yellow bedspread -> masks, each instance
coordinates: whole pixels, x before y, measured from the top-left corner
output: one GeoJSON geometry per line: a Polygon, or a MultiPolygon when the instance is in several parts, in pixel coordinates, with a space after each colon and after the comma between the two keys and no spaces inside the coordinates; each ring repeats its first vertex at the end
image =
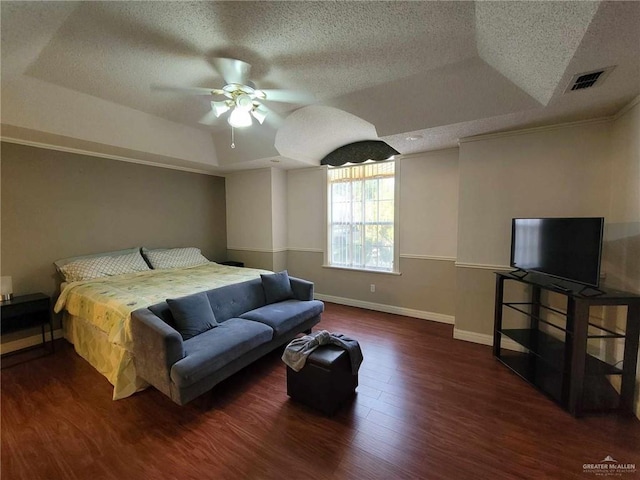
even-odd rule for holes
{"type": "Polygon", "coordinates": [[[153,270],[70,283],[65,287],[57,301],[54,309],[56,313],[64,309],[72,315],[81,317],[108,334],[109,341],[123,346],[128,349],[131,339],[129,320],[131,311],[158,303],[167,299],[179,297],[259,277],[260,273],[271,273],[264,270],[226,266],[212,262],[207,264],[192,267],[161,270],[153,270]]]}

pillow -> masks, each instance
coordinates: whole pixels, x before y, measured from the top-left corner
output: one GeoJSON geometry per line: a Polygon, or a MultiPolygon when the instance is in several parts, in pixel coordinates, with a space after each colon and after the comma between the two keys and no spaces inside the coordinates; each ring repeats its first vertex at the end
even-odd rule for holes
{"type": "Polygon", "coordinates": [[[160,249],[149,250],[145,248],[141,249],[144,256],[153,269],[164,269],[195,266],[203,264],[210,263],[208,259],[202,255],[200,249],[192,247],[186,248],[160,249]]]}
{"type": "Polygon", "coordinates": [[[175,299],[166,299],[173,316],[176,328],[185,340],[218,326],[211,305],[205,292],[191,295],[175,299]]]}
{"type": "Polygon", "coordinates": [[[109,256],[98,256],[81,259],[64,264],[59,270],[61,274],[66,282],[82,281],[108,276],[118,275],[150,270],[143,258],[138,250],[134,251],[136,252],[123,255],[109,256]]]}
{"type": "Polygon", "coordinates": [[[269,304],[292,298],[293,294],[287,270],[273,274],[261,274],[262,285],[265,293],[266,301],[269,304]]]}
{"type": "Polygon", "coordinates": [[[106,256],[111,257],[135,253],[140,251],[140,247],[133,248],[109,252],[104,252],[93,254],[84,255],[71,257],[63,259],[56,260],[54,263],[57,271],[61,273],[61,268],[66,265],[73,262],[86,259],[106,256]]]}

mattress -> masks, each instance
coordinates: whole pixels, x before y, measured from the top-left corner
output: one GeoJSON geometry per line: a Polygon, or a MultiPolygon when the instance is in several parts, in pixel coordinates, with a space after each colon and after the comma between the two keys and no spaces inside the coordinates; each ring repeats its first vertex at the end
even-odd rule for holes
{"type": "Polygon", "coordinates": [[[256,278],[262,273],[271,273],[265,270],[227,266],[213,262],[193,267],[146,271],[69,283],[64,286],[54,308],[55,313],[64,311],[63,320],[65,337],[74,345],[75,350],[114,385],[113,399],[124,398],[145,387],[146,383],[137,377],[132,353],[133,349],[130,324],[131,312],[166,300],[256,278]]]}

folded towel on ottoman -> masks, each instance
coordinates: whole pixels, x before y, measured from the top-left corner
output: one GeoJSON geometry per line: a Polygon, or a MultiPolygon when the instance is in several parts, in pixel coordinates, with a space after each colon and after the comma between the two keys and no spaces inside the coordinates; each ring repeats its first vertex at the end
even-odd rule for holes
{"type": "Polygon", "coordinates": [[[325,330],[321,330],[295,339],[290,342],[285,349],[282,358],[283,362],[295,371],[300,371],[304,366],[309,355],[317,348],[322,345],[332,344],[340,347],[347,351],[351,361],[352,374],[356,375],[363,360],[363,355],[359,344],[357,341],[339,333],[331,333],[325,330]]]}

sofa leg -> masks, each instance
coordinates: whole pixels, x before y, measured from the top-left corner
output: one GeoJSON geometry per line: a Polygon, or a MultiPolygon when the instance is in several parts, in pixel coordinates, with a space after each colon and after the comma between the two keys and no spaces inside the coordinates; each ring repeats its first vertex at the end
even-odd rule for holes
{"type": "Polygon", "coordinates": [[[312,333],[312,328],[310,328],[306,330],[302,333],[306,333],[304,334],[309,335],[312,333]]]}

